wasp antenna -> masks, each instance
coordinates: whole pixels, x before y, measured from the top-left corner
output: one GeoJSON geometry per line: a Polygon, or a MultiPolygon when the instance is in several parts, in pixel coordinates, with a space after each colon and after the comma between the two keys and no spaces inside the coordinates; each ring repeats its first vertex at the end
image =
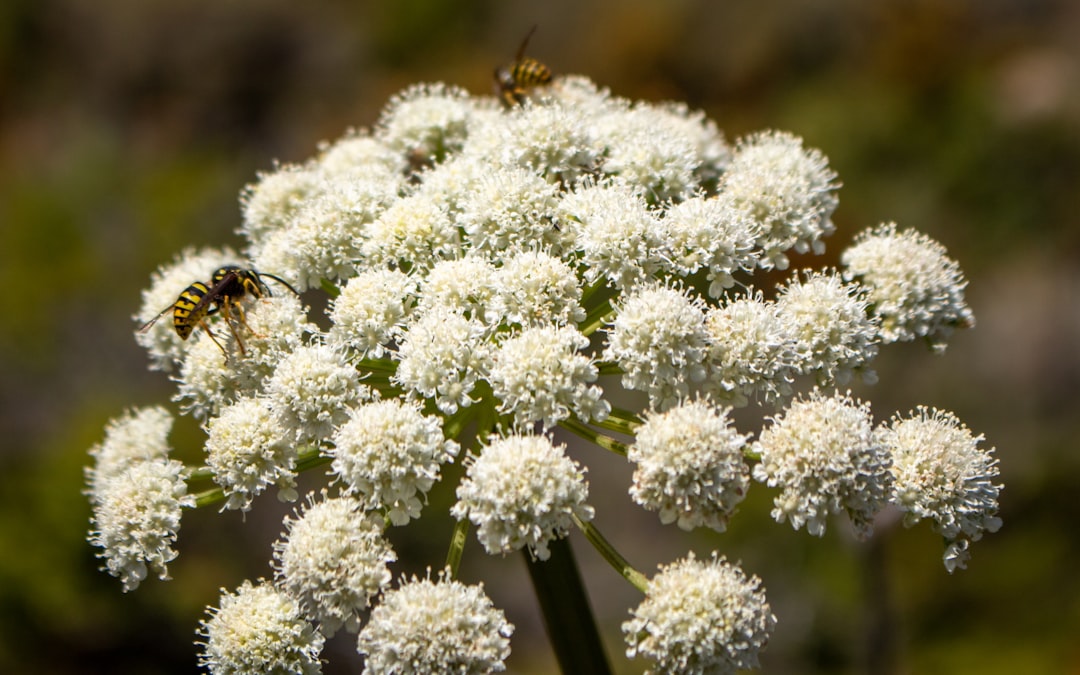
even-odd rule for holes
{"type": "Polygon", "coordinates": [[[261,277],[267,277],[272,279],[283,285],[295,295],[299,297],[300,293],[290,284],[283,279],[275,275],[268,273],[258,272],[254,272],[261,277]]]}
{"type": "Polygon", "coordinates": [[[516,54],[515,61],[521,61],[524,55],[525,50],[530,39],[537,29],[539,24],[534,24],[524,38],[516,54]]]}

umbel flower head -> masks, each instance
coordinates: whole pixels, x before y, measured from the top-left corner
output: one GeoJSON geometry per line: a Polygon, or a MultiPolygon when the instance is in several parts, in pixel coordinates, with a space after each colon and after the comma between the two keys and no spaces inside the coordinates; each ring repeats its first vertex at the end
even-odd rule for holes
{"type": "Polygon", "coordinates": [[[924,518],[934,520],[934,529],[947,540],[944,563],[950,574],[957,568],[964,569],[969,558],[969,543],[981,539],[984,532],[996,532],[1002,524],[997,514],[998,498],[1002,486],[993,482],[999,475],[998,462],[992,457],[993,449],[978,448],[983,436],[975,436],[952,413],[920,407],[905,418],[898,416],[875,432],[876,439],[891,452],[893,482],[890,498],[905,513],[905,524],[911,525],[924,518]]]}
{"type": "Polygon", "coordinates": [[[555,447],[546,436],[524,436],[517,435],[492,440],[468,466],[466,477],[457,490],[458,502],[450,512],[459,520],[467,518],[477,526],[477,537],[489,553],[506,553],[526,547],[540,560],[547,560],[550,554],[548,542],[567,533],[575,516],[585,521],[591,520],[594,512],[586,503],[588,488],[579,465],[565,455],[563,446],[555,447]]]}
{"type": "MultiPolygon", "coordinates": [[[[754,478],[774,491],[773,519],[821,536],[831,515],[846,513],[863,538],[880,508],[892,501],[911,522],[928,518],[947,541],[946,566],[963,567],[970,542],[997,528],[997,463],[949,413],[924,411],[875,430],[868,405],[836,390],[853,378],[873,384],[873,358],[893,342],[923,337],[940,351],[954,328],[974,326],[960,269],[936,241],[889,224],[868,230],[841,256],[842,270],[786,269],[824,250],[838,203],[839,180],[825,156],[792,133],[765,129],[729,143],[713,121],[681,104],[624,100],[581,76],[556,77],[542,86],[518,80],[500,101],[445,84],[415,84],[390,99],[375,125],[322,144],[313,158],[260,173],[241,195],[243,249],[188,248],[153,273],[134,321],[152,368],[171,372],[179,411],[197,418],[206,434],[204,453],[186,466],[169,457],[172,414],[159,406],[136,409],[110,424],[85,476],[93,514],[90,541],[127,591],[152,572],[165,579],[184,508],[210,505],[247,512],[273,487],[281,500],[302,502],[273,549],[274,582],[244,583],[202,622],[202,664],[215,673],[317,673],[323,640],[339,630],[356,631],[366,673],[503,671],[512,627],[481,590],[455,580],[473,529],[483,551],[496,556],[523,550],[535,575],[554,575],[568,546],[552,546],[573,527],[647,597],[624,626],[630,656],[650,659],[656,672],[726,673],[755,667],[775,623],[758,579],[716,556],[704,563],[689,555],[647,581],[597,531],[585,476],[597,454],[567,445],[556,434],[571,433],[634,464],[630,498],[668,525],[725,531],[754,478]],[[448,495],[456,495],[447,571],[390,587],[396,557],[383,532],[429,514],[448,495]],[[737,430],[729,406],[767,405],[767,429],[737,430]],[[269,284],[239,288],[217,272],[227,264],[269,284]],[[448,469],[464,447],[463,471],[448,469]]],[[[585,596],[583,587],[553,599],[585,596]]]]}
{"type": "Polygon", "coordinates": [[[470,675],[505,671],[504,661],[510,653],[509,638],[514,630],[502,611],[496,608],[484,592],[483,585],[466,585],[441,575],[437,580],[412,578],[386,593],[359,635],[358,650],[365,658],[365,673],[447,673],[470,675]]]}
{"type": "Polygon", "coordinates": [[[316,675],[322,672],[319,658],[325,639],[304,617],[299,603],[287,594],[264,581],[254,584],[245,580],[234,594],[223,590],[219,607],[210,609],[208,618],[202,622],[199,632],[202,649],[198,662],[213,675],[252,675],[256,673],[284,673],[300,675],[316,675]]]}
{"type": "Polygon", "coordinates": [[[752,472],[755,478],[771,487],[781,487],[781,492],[774,500],[773,516],[777,522],[789,521],[796,530],[805,525],[811,535],[824,536],[827,515],[847,512],[859,538],[867,538],[872,532],[872,519],[885,503],[891,487],[890,456],[874,434],[869,405],[840,394],[826,395],[816,389],[809,397],[796,399],[761,435],[753,446],[761,459],[752,472]]]}
{"type": "Polygon", "coordinates": [[[646,599],[631,612],[634,618],[622,624],[629,658],[644,657],[655,665],[646,673],[703,673],[726,675],[759,667],[759,654],[767,643],[776,623],[759,578],[746,576],[740,568],[715,555],[708,561],[698,561],[691,552],[686,558],[666,566],[649,582],[646,599]]]}

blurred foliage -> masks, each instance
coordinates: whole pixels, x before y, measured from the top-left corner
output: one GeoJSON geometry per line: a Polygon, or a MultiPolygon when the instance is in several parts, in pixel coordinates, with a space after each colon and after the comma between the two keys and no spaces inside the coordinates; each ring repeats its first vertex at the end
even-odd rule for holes
{"type": "MultiPolygon", "coordinates": [[[[950,408],[999,451],[1005,485],[1002,531],[976,543],[970,569],[950,577],[940,564],[940,544],[925,526],[909,531],[883,524],[873,544],[855,544],[837,522],[820,541],[769,523],[770,494],[758,486],[726,535],[673,533],[628,503],[626,463],[588,455],[600,528],[646,573],[682,554],[689,541],[701,554],[717,548],[763,578],[781,623],[763,664],[768,673],[934,672],[1080,672],[1080,588],[1072,565],[1078,551],[1080,316],[1080,7],[1066,0],[948,0],[709,2],[702,0],[508,4],[491,2],[297,3],[280,0],[100,0],[8,0],[0,5],[0,404],[0,672],[185,673],[195,670],[194,629],[220,587],[272,573],[265,563],[287,508],[265,499],[250,517],[199,511],[186,515],[171,583],[149,581],[131,595],[102,572],[84,540],[89,509],[81,492],[86,449],[101,439],[104,422],[129,406],[168,400],[168,378],[148,371],[131,338],[132,315],[151,271],[186,245],[237,245],[238,192],[275,161],[300,161],[351,126],[370,126],[388,95],[414,81],[446,80],[481,93],[531,25],[540,24],[529,50],[559,72],[582,72],[624,97],[685,100],[705,110],[732,138],[765,127],[788,128],[825,152],[845,183],[826,265],[859,229],[887,219],[918,228],[941,240],[971,277],[970,298],[980,326],[957,337],[944,360],[913,344],[883,350],[878,387],[861,389],[881,419],[920,403],[950,408]]],[[[487,559],[470,546],[462,575],[483,581],[517,627],[511,666],[517,672],[549,672],[552,666],[520,559],[487,559]]],[[[617,670],[639,672],[623,658],[618,628],[635,596],[575,534],[574,542],[617,670]]],[[[428,529],[392,533],[406,572],[442,563],[448,494],[433,494],[428,529]]],[[[187,420],[173,434],[181,454],[197,452],[201,431],[187,420]]],[[[353,646],[348,636],[331,642],[332,672],[345,672],[353,646]]]]}

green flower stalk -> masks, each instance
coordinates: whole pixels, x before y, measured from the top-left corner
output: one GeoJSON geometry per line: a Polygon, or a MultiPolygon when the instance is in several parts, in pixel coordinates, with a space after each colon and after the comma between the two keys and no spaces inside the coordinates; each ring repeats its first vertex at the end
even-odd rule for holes
{"type": "Polygon", "coordinates": [[[325,144],[312,160],[261,174],[241,193],[243,250],[187,248],[153,274],[134,320],[141,326],[225,263],[276,276],[303,292],[237,299],[208,292],[201,309],[208,321],[183,340],[165,319],[135,334],[154,368],[175,379],[178,409],[205,424],[205,458],[195,467],[170,459],[171,413],[159,406],[129,412],[109,424],[85,475],[93,512],[90,542],[127,591],[153,573],[166,579],[184,509],[213,505],[247,512],[271,486],[280,500],[303,503],[272,550],[275,577],[225,593],[199,629],[202,664],[212,673],[318,673],[324,640],[339,630],[355,634],[366,672],[497,672],[505,670],[513,627],[478,585],[462,584],[455,575],[475,555],[525,554],[563,668],[584,657],[600,672],[608,670],[566,535],[574,528],[645,598],[624,625],[627,656],[649,660],[654,673],[727,673],[754,667],[777,625],[760,580],[717,553],[704,562],[689,554],[649,577],[626,559],[595,525],[609,516],[589,503],[589,464],[628,460],[635,468],[628,496],[670,526],[724,532],[754,481],[775,492],[773,518],[819,537],[833,518],[846,517],[860,536],[869,536],[875,515],[888,505],[905,512],[907,525],[927,518],[946,540],[945,563],[950,572],[968,562],[971,544],[999,527],[996,459],[950,412],[923,410],[875,427],[870,405],[836,389],[856,379],[873,383],[872,361],[883,346],[922,337],[939,353],[954,328],[974,326],[959,266],[929,237],[889,224],[866,230],[842,256],[843,270],[791,270],[791,254],[822,253],[833,226],[839,183],[825,156],[788,132],[763,131],[729,144],[713,121],[681,105],[628,101],[579,76],[565,76],[501,101],[442,84],[414,85],[392,98],[373,127],[325,144]],[[387,527],[406,527],[429,513],[428,493],[448,476],[456,476],[446,568],[393,584],[397,556],[383,535],[387,527]],[[752,405],[771,415],[763,430],[736,430],[730,408],[752,405]],[[570,432],[595,451],[569,454],[552,438],[556,427],[570,432]],[[299,473],[322,471],[323,483],[301,495],[299,473]],[[322,293],[327,317],[314,317],[303,303],[322,293]],[[444,470],[460,457],[465,472],[444,470]]]}

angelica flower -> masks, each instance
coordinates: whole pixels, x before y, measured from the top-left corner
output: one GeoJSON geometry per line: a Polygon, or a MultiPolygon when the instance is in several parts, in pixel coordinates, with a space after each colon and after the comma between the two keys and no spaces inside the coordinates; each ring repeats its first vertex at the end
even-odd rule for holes
{"type": "Polygon", "coordinates": [[[835,192],[839,186],[826,158],[817,149],[804,149],[802,139],[785,132],[769,131],[757,133],[739,141],[732,159],[720,181],[718,199],[730,209],[730,218],[748,220],[761,234],[759,240],[759,265],[763,268],[787,269],[789,262],[785,252],[791,250],[802,253],[812,250],[820,255],[824,250],[823,237],[835,231],[831,216],[838,202],[835,192]]]}
{"type": "Polygon", "coordinates": [[[348,364],[340,353],[327,346],[316,345],[301,347],[281,361],[266,387],[271,406],[279,419],[298,444],[316,441],[329,437],[335,426],[345,421],[350,408],[371,399],[375,393],[360,381],[360,376],[356,369],[348,364]]]}
{"type": "Polygon", "coordinates": [[[510,654],[509,638],[514,630],[502,611],[496,608],[484,592],[482,584],[466,585],[441,575],[438,580],[413,578],[387,593],[373,611],[367,624],[359,634],[357,651],[365,657],[364,674],[417,673],[449,673],[461,675],[478,675],[505,670],[505,660],[510,654]]]}
{"type": "Polygon", "coordinates": [[[606,157],[602,167],[604,173],[641,188],[649,203],[654,204],[685,199],[699,186],[694,173],[704,161],[698,154],[699,147],[697,134],[690,133],[685,123],[674,110],[639,102],[630,107],[616,110],[594,121],[598,137],[604,148],[606,157]]]}
{"type": "Polygon", "coordinates": [[[397,355],[399,362],[394,378],[394,382],[416,395],[432,399],[443,413],[451,414],[474,403],[470,395],[480,377],[489,369],[489,346],[483,341],[488,329],[477,320],[465,317],[448,307],[439,306],[426,313],[409,326],[402,339],[397,355]]]}
{"type": "Polygon", "coordinates": [[[622,382],[624,387],[645,391],[649,394],[650,404],[655,409],[666,409],[688,395],[691,383],[701,382],[707,376],[704,361],[708,348],[708,338],[702,301],[683,290],[654,284],[636,288],[632,293],[624,295],[616,308],[617,314],[608,332],[603,358],[617,363],[623,371],[622,382]]]}
{"type": "Polygon", "coordinates": [[[517,426],[526,427],[539,420],[546,430],[572,414],[582,419],[602,421],[611,409],[609,403],[602,399],[603,391],[597,386],[588,384],[597,381],[598,370],[589,357],[579,352],[589,345],[589,339],[572,327],[538,326],[525,329],[516,336],[506,339],[494,352],[489,380],[495,396],[500,401],[499,412],[513,414],[517,426]]]}
{"type": "Polygon", "coordinates": [[[470,122],[474,109],[473,101],[466,91],[454,86],[447,86],[441,83],[414,85],[393,96],[384,108],[376,128],[376,138],[401,154],[410,156],[413,162],[421,165],[441,162],[448,156],[460,150],[468,135],[470,122]]]}
{"type": "Polygon", "coordinates": [[[110,420],[106,426],[104,440],[90,449],[89,453],[94,461],[94,466],[85,470],[91,501],[98,499],[108,480],[118,475],[131,466],[142,461],[164,459],[168,457],[170,450],[167,437],[172,428],[174,420],[171,414],[160,405],[129,410],[121,417],[110,420]]]}
{"type": "Polygon", "coordinates": [[[237,361],[222,353],[222,345],[227,353],[235,352],[231,330],[215,333],[217,342],[201,330],[193,336],[177,377],[177,390],[171,400],[180,404],[183,412],[193,415],[196,419],[205,420],[220,413],[223,408],[238,399],[241,395],[252,392],[250,378],[242,377],[237,368],[237,361]]]}
{"type": "Polygon", "coordinates": [[[585,267],[585,279],[590,284],[604,277],[618,289],[629,288],[653,276],[661,267],[662,227],[650,212],[638,188],[624,183],[585,184],[564,196],[558,208],[563,215],[560,221],[576,225],[572,228],[576,233],[575,249],[580,250],[585,267]]]}
{"type": "Polygon", "coordinates": [[[654,668],[646,670],[648,674],[702,673],[726,675],[760,667],[759,654],[765,647],[776,624],[759,577],[747,577],[742,570],[714,553],[711,561],[697,561],[691,551],[687,558],[662,567],[650,582],[646,599],[631,612],[634,618],[623,623],[622,628],[627,645],[626,655],[631,658],[644,657],[653,662],[654,668]]]}
{"type": "Polygon", "coordinates": [[[723,202],[715,198],[704,198],[698,195],[668,208],[661,222],[665,267],[679,276],[688,276],[703,268],[708,270],[706,278],[710,283],[709,292],[710,297],[719,297],[735,283],[733,274],[739,271],[751,271],[756,264],[755,246],[758,233],[755,223],[747,220],[730,218],[723,202]]]}
{"type": "Polygon", "coordinates": [[[363,357],[380,358],[385,354],[387,344],[398,337],[414,307],[415,281],[401,271],[384,269],[374,269],[361,272],[346,283],[337,297],[333,299],[329,313],[333,324],[327,335],[327,343],[344,351],[352,351],[363,357]]]}
{"type": "Polygon", "coordinates": [[[545,105],[528,105],[516,107],[507,114],[494,117],[482,125],[478,125],[464,151],[469,156],[497,160],[501,165],[526,168],[552,182],[567,186],[572,185],[582,177],[594,171],[600,161],[600,149],[591,134],[588,120],[580,108],[553,103],[545,105]]]}
{"type": "Polygon", "coordinates": [[[234,594],[223,589],[219,607],[208,609],[209,617],[201,622],[199,634],[205,641],[197,642],[202,648],[199,658],[199,665],[208,669],[212,675],[254,675],[264,673],[287,675],[317,675],[322,672],[319,657],[326,639],[304,617],[300,604],[284,592],[263,581],[257,585],[245,580],[234,594]]]}
{"type": "Polygon", "coordinates": [[[740,434],[733,428],[726,409],[719,409],[699,400],[684,403],[663,413],[652,413],[636,432],[636,439],[626,455],[635,466],[630,494],[635,502],[647,509],[657,511],[663,524],[677,523],[680,528],[687,531],[703,525],[724,533],[729,519],[745,496],[750,482],[750,469],[741,452],[749,436],[740,434]]]}
{"type": "Polygon", "coordinates": [[[310,166],[284,165],[271,172],[258,173],[258,181],[245,187],[241,194],[242,224],[240,231],[249,241],[249,253],[252,259],[257,259],[272,234],[285,229],[292,221],[301,206],[321,189],[322,178],[319,172],[310,166]]]}
{"type": "Polygon", "coordinates": [[[247,513],[254,498],[272,484],[279,487],[279,499],[292,502],[297,498],[295,478],[296,448],[287,440],[288,433],[263,399],[242,398],[236,402],[224,408],[219,416],[210,419],[207,425],[206,462],[214,474],[214,481],[223,488],[226,496],[225,509],[238,509],[247,513]]]}
{"type": "Polygon", "coordinates": [[[321,145],[317,164],[317,168],[323,176],[332,177],[342,175],[355,179],[369,178],[393,181],[402,179],[408,169],[405,154],[363,131],[350,130],[346,135],[332,143],[321,145]]]}
{"type": "Polygon", "coordinates": [[[497,288],[495,283],[496,269],[492,262],[479,255],[469,255],[461,259],[441,261],[434,264],[422,283],[420,291],[420,310],[426,310],[436,306],[442,306],[450,308],[489,324],[498,322],[498,315],[490,309],[497,288]]]}
{"type": "Polygon", "coordinates": [[[419,518],[422,505],[420,496],[425,495],[440,477],[439,468],[443,463],[452,461],[460,449],[456,441],[444,439],[439,417],[423,415],[417,406],[394,399],[365,404],[351,411],[348,419],[333,435],[333,448],[327,451],[333,459],[332,470],[345,484],[347,493],[358,495],[369,509],[381,508],[386,510],[392,523],[399,525],[407,524],[411,518],[419,518]]]}
{"type": "Polygon", "coordinates": [[[151,569],[163,580],[168,579],[167,564],[179,555],[172,547],[176,540],[181,518],[181,509],[195,507],[194,498],[187,494],[187,487],[182,475],[183,465],[178,461],[156,458],[136,462],[104,481],[95,494],[90,543],[104,550],[97,556],[106,560],[105,570],[122,581],[124,592],[136,589],[151,569]]]}
{"type": "Polygon", "coordinates": [[[306,309],[298,298],[289,291],[272,297],[263,297],[249,305],[245,313],[245,326],[239,327],[244,349],[242,354],[237,348],[230,351],[229,364],[241,386],[247,391],[260,391],[273,374],[280,362],[303,345],[305,337],[318,334],[319,328],[306,318],[306,309]]]}
{"type": "Polygon", "coordinates": [[[810,273],[803,279],[794,278],[782,288],[776,302],[776,309],[786,332],[793,338],[796,363],[801,373],[814,373],[819,384],[847,384],[856,372],[860,372],[864,380],[873,383],[877,377],[865,367],[878,353],[878,328],[876,319],[868,314],[868,304],[863,290],[857,284],[845,284],[836,273],[810,273]]]}
{"type": "Polygon", "coordinates": [[[497,290],[492,299],[492,314],[502,318],[509,324],[524,326],[543,324],[565,325],[585,320],[585,312],[580,304],[582,292],[578,279],[573,269],[561,259],[541,251],[524,251],[506,260],[491,280],[497,290]]]}
{"type": "Polygon", "coordinates": [[[468,244],[474,250],[492,254],[500,254],[509,248],[512,252],[546,246],[559,253],[566,245],[567,234],[562,231],[553,216],[557,202],[557,189],[541,177],[524,169],[515,167],[496,167],[479,177],[473,191],[465,196],[458,221],[465,233],[468,244]]]}
{"type": "Polygon", "coordinates": [[[328,638],[343,626],[350,632],[357,632],[360,624],[359,613],[368,607],[372,599],[386,589],[392,577],[387,566],[398,558],[382,534],[382,520],[365,513],[361,502],[351,497],[327,498],[324,493],[322,501],[310,503],[301,516],[294,518],[286,517],[284,539],[274,543],[275,573],[277,584],[293,598],[297,599],[306,617],[319,623],[320,631],[328,638]]]}
{"type": "Polygon", "coordinates": [[[489,554],[504,554],[527,547],[535,558],[546,561],[550,555],[548,543],[567,534],[575,516],[584,521],[592,520],[594,512],[586,503],[588,488],[583,476],[585,470],[565,455],[565,446],[554,446],[546,436],[511,436],[492,440],[468,466],[466,476],[457,488],[458,501],[450,511],[457,520],[468,518],[477,528],[477,537],[489,554]]]}
{"type": "Polygon", "coordinates": [[[859,538],[864,539],[872,535],[872,519],[886,503],[892,484],[888,451],[874,435],[869,405],[838,393],[828,396],[815,389],[809,397],[797,399],[761,433],[753,448],[760,457],[760,463],[753,468],[753,478],[772,487],[781,487],[781,493],[775,497],[772,515],[777,522],[789,521],[795,530],[805,525],[811,535],[824,536],[827,515],[846,511],[859,538]]]}
{"type": "Polygon", "coordinates": [[[778,315],[775,304],[764,300],[760,292],[754,296],[734,298],[722,306],[709,309],[706,319],[706,329],[709,337],[708,376],[706,387],[711,396],[738,406],[745,406],[751,396],[758,395],[767,402],[772,402],[791,394],[791,384],[796,373],[795,341],[778,315]]]}
{"type": "Polygon", "coordinates": [[[361,257],[371,267],[396,267],[405,271],[428,270],[438,261],[460,258],[463,254],[459,230],[442,204],[425,194],[418,193],[397,200],[366,228],[361,257]]]}
{"type": "Polygon", "coordinates": [[[300,290],[319,286],[323,279],[338,281],[347,279],[356,274],[354,261],[361,257],[366,235],[370,226],[397,198],[398,182],[369,177],[357,179],[345,174],[323,179],[317,192],[301,204],[286,227],[271,233],[253,261],[256,268],[284,276],[294,281],[300,290]]]}
{"type": "Polygon", "coordinates": [[[982,435],[976,436],[950,412],[920,406],[905,419],[898,415],[876,432],[877,439],[891,452],[893,482],[890,500],[905,512],[904,522],[908,527],[925,518],[934,520],[934,529],[947,540],[944,563],[949,572],[966,568],[970,542],[979,540],[984,532],[997,532],[1002,522],[997,515],[999,494],[1003,486],[992,481],[999,476],[998,462],[992,455],[993,451],[977,447],[984,439],[982,435]]]}
{"type": "Polygon", "coordinates": [[[897,234],[895,223],[888,223],[863,232],[843,254],[842,261],[846,268],[844,275],[846,279],[858,278],[867,291],[867,299],[873,312],[880,320],[880,331],[883,342],[909,341],[919,337],[925,338],[936,353],[943,353],[954,327],[970,327],[974,325],[974,316],[964,300],[964,290],[967,284],[957,263],[948,257],[944,246],[911,228],[897,234]]]}

